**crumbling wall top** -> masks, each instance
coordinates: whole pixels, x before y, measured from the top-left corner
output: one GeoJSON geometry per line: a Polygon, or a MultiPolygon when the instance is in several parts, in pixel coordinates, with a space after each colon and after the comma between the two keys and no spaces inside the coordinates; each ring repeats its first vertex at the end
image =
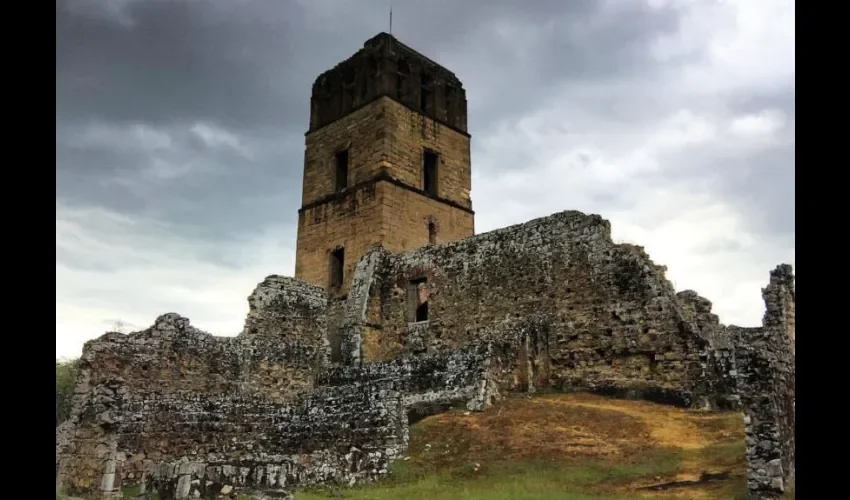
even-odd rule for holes
{"type": "Polygon", "coordinates": [[[323,289],[299,279],[275,275],[270,275],[259,284],[248,298],[249,310],[241,336],[259,335],[276,337],[282,340],[296,340],[321,344],[325,335],[325,329],[327,306],[327,295],[323,289]]]}
{"type": "Polygon", "coordinates": [[[770,283],[762,291],[766,309],[762,328],[728,328],[734,337],[737,386],[745,416],[748,468],[748,482],[751,498],[780,498],[795,474],[795,391],[794,315],[795,301],[793,272],[790,265],[782,264],[770,272],[770,283]]]}

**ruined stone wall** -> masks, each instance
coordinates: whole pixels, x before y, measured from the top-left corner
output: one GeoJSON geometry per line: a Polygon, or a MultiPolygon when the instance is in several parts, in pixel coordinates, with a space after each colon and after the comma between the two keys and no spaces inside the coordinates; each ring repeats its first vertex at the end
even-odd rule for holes
{"type": "MultiPolygon", "coordinates": [[[[57,485],[71,492],[116,495],[122,486],[137,484],[159,491],[162,498],[217,498],[218,494],[241,489],[271,491],[312,483],[334,482],[348,484],[386,475],[390,461],[406,449],[409,417],[417,418],[461,403],[474,410],[486,408],[495,392],[491,382],[491,349],[487,344],[469,345],[467,349],[370,365],[364,371],[351,366],[326,367],[327,343],[309,335],[296,336],[281,330],[283,325],[304,326],[281,312],[281,305],[299,305],[286,311],[318,311],[319,292],[308,286],[306,296],[295,298],[290,295],[302,282],[270,276],[251,294],[252,308],[246,323],[257,330],[237,337],[217,338],[191,327],[188,320],[175,314],[162,315],[150,329],[128,335],[110,333],[86,344],[81,362],[81,374],[73,401],[71,417],[57,432],[57,485]]],[[[338,302],[335,315],[345,315],[338,302]]]]}
{"type": "MultiPolygon", "coordinates": [[[[550,386],[549,342],[553,317],[542,314],[534,314],[527,316],[509,318],[483,326],[469,328],[467,336],[473,344],[487,342],[491,344],[491,366],[490,380],[496,391],[503,392],[512,391],[533,392],[550,386]]],[[[415,350],[427,351],[427,329],[421,327],[418,337],[408,337],[407,341],[415,350]]]]}
{"type": "Polygon", "coordinates": [[[127,411],[144,411],[145,419],[126,424],[118,444],[130,447],[142,444],[134,436],[150,436],[151,428],[162,438],[169,435],[164,432],[163,424],[168,421],[168,431],[180,433],[176,444],[182,451],[151,463],[145,482],[147,489],[160,491],[161,498],[217,498],[220,493],[242,489],[271,492],[296,486],[327,482],[348,484],[387,475],[390,461],[403,453],[407,445],[407,418],[398,393],[375,385],[342,386],[319,388],[284,405],[273,404],[261,399],[247,399],[240,397],[191,399],[183,398],[161,399],[144,403],[145,410],[137,400],[129,404],[127,411]]]}
{"type": "MultiPolygon", "coordinates": [[[[426,247],[404,254],[374,253],[379,261],[369,292],[370,299],[379,301],[378,316],[370,329],[381,341],[369,341],[365,331],[354,329],[349,343],[360,351],[351,355],[361,362],[382,361],[399,353],[436,352],[468,345],[472,332],[510,318],[547,317],[547,337],[542,353],[535,354],[529,346],[517,350],[518,355],[536,357],[537,371],[547,375],[538,385],[648,397],[690,405],[707,397],[699,380],[706,378],[705,359],[708,342],[693,321],[688,320],[662,267],[654,265],[642,249],[631,245],[615,245],[611,240],[609,223],[597,215],[565,212],[444,245],[426,247]],[[426,278],[430,292],[428,321],[412,325],[408,288],[411,279],[426,278]]],[[[512,336],[512,329],[495,328],[491,341],[504,342],[500,335],[512,336]]]]}
{"type": "Polygon", "coordinates": [[[762,292],[766,307],[762,328],[750,328],[728,327],[735,346],[735,367],[737,375],[737,387],[745,417],[748,470],[748,484],[752,499],[776,499],[781,497],[789,481],[793,481],[795,473],[795,372],[794,331],[795,287],[791,265],[780,265],[770,274],[770,283],[762,292]]]}
{"type": "MultiPolygon", "coordinates": [[[[192,327],[187,319],[174,314],[160,316],[150,329],[128,335],[110,333],[86,343],[81,360],[81,373],[73,398],[71,415],[58,432],[58,481],[71,490],[111,489],[122,478],[138,479],[144,468],[145,461],[160,460],[185,454],[210,452],[216,445],[204,442],[199,436],[216,429],[215,420],[205,420],[204,414],[188,411],[180,418],[158,412],[156,408],[163,401],[186,405],[190,411],[192,404],[231,398],[258,399],[271,403],[283,403],[313,389],[315,375],[323,364],[326,351],[325,343],[294,340],[282,342],[278,335],[256,335],[233,337],[215,337],[192,327]],[[137,424],[144,426],[141,434],[135,431],[137,424]],[[113,474],[107,486],[104,474],[113,474]]],[[[208,411],[216,412],[214,404],[208,411]]]]}
{"type": "Polygon", "coordinates": [[[712,402],[720,409],[739,409],[740,399],[737,394],[734,350],[729,331],[725,326],[719,323],[718,316],[712,313],[712,303],[691,289],[677,293],[677,298],[682,309],[684,320],[688,322],[693,330],[709,343],[704,355],[703,364],[705,375],[700,382],[702,392],[714,395],[712,402]]]}
{"type": "MultiPolygon", "coordinates": [[[[257,400],[246,401],[241,398],[197,400],[175,399],[146,404],[161,418],[185,429],[181,446],[192,451],[186,458],[157,461],[148,467],[147,487],[160,491],[164,498],[190,498],[194,495],[210,498],[231,488],[270,491],[317,483],[349,484],[381,477],[388,473],[390,462],[406,450],[410,422],[460,404],[471,410],[485,409],[497,395],[491,380],[492,348],[486,344],[478,344],[461,350],[370,364],[364,367],[336,366],[319,374],[316,389],[284,405],[273,405],[257,400]],[[216,422],[212,427],[204,427],[204,445],[215,447],[216,452],[195,453],[197,435],[191,433],[198,425],[194,419],[187,420],[185,415],[203,415],[203,422],[216,422]]],[[[147,435],[144,422],[127,427],[128,435],[147,435]]]]}
{"type": "Polygon", "coordinates": [[[282,276],[270,275],[259,284],[248,298],[249,310],[241,336],[260,335],[273,336],[279,341],[298,341],[313,345],[321,345],[325,339],[328,307],[327,297],[323,289],[301,280],[282,276]]]}
{"type": "Polygon", "coordinates": [[[425,356],[396,358],[390,361],[354,366],[340,365],[324,372],[318,378],[318,384],[331,386],[350,385],[363,387],[378,384],[401,394],[403,403],[407,411],[420,415],[432,414],[443,408],[461,403],[471,410],[480,410],[492,404],[490,398],[497,396],[497,388],[492,385],[493,353],[491,346],[485,343],[478,343],[459,350],[425,356]]]}

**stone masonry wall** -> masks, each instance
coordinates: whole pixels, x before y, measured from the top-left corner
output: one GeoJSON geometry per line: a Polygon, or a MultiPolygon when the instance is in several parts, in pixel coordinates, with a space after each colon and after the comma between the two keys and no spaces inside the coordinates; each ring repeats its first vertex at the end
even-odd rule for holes
{"type": "Polygon", "coordinates": [[[455,203],[466,208],[472,208],[470,195],[471,187],[471,152],[470,137],[437,122],[389,98],[382,98],[384,110],[387,117],[386,140],[386,159],[390,163],[392,176],[405,184],[423,190],[423,151],[427,149],[439,154],[437,196],[455,203]]]}
{"type": "Polygon", "coordinates": [[[795,474],[795,370],[794,337],[795,285],[791,266],[783,264],[771,272],[769,284],[762,292],[766,307],[762,328],[750,328],[728,327],[735,346],[737,387],[744,413],[748,464],[748,485],[751,499],[779,499],[795,474]]]}
{"type": "Polygon", "coordinates": [[[406,449],[409,420],[459,404],[476,411],[485,408],[498,393],[492,381],[492,346],[482,342],[457,351],[400,359],[361,368],[342,365],[326,368],[327,341],[319,341],[316,336],[282,331],[284,325],[304,326],[286,313],[293,311],[317,312],[322,294],[296,280],[269,277],[251,295],[252,306],[245,333],[237,337],[216,338],[192,327],[187,319],[175,314],[162,315],[150,329],[128,335],[110,333],[86,344],[70,418],[57,432],[57,486],[71,492],[118,496],[121,487],[136,484],[158,491],[162,499],[217,498],[219,494],[243,490],[272,492],[301,485],[330,482],[348,484],[387,475],[389,463],[406,449]],[[293,290],[304,288],[305,297],[293,297],[293,290]]]}
{"type": "Polygon", "coordinates": [[[493,358],[492,346],[480,343],[459,350],[439,353],[429,356],[405,357],[379,363],[371,363],[361,366],[337,366],[320,374],[317,383],[329,386],[350,385],[363,387],[379,384],[401,394],[404,406],[409,413],[424,415],[435,413],[440,409],[462,403],[470,410],[482,410],[491,404],[490,397],[496,397],[497,392],[492,384],[491,362],[493,358]]]}
{"type": "Polygon", "coordinates": [[[311,100],[310,130],[314,131],[330,124],[380,96],[391,96],[423,114],[441,121],[461,130],[467,130],[467,104],[463,85],[453,73],[386,33],[380,33],[364,43],[363,48],[353,55],[317,77],[313,85],[311,100]]]}
{"type": "MultiPolygon", "coordinates": [[[[192,327],[187,319],[173,313],[159,317],[150,329],[128,335],[112,332],[86,343],[81,360],[81,373],[73,398],[71,415],[58,432],[58,482],[71,490],[113,490],[122,478],[137,480],[146,463],[191,453],[206,454],[213,446],[199,437],[192,447],[174,436],[202,436],[207,428],[201,419],[193,429],[185,421],[173,423],[156,415],[147,404],[170,399],[187,403],[239,396],[247,400],[258,399],[272,403],[282,403],[313,389],[315,374],[323,364],[326,348],[325,344],[295,340],[281,342],[278,336],[257,335],[233,337],[215,337],[192,327]],[[126,430],[129,424],[140,421],[149,423],[149,433],[130,438],[126,430]],[[113,474],[107,485],[104,474],[113,474]],[[116,464],[121,464],[122,470],[115,471],[116,464]]],[[[199,414],[189,412],[187,419],[200,419],[199,414]]]]}
{"type": "Polygon", "coordinates": [[[321,345],[326,334],[326,328],[328,301],[323,289],[298,279],[274,275],[270,275],[259,284],[248,298],[249,308],[242,336],[260,335],[273,336],[280,341],[293,340],[315,345],[321,345]]]}
{"type": "Polygon", "coordinates": [[[300,211],[298,217],[298,238],[296,256],[295,277],[327,290],[330,284],[330,253],[341,246],[345,249],[345,262],[343,284],[338,290],[329,290],[331,297],[346,293],[356,262],[368,249],[380,244],[383,232],[382,225],[384,210],[376,183],[345,191],[340,197],[325,203],[300,211]]]}
{"type": "Polygon", "coordinates": [[[734,350],[731,338],[727,328],[720,324],[717,316],[711,312],[712,304],[708,299],[700,296],[693,290],[686,290],[676,294],[682,309],[684,318],[699,335],[708,342],[709,346],[705,354],[704,367],[706,376],[701,380],[702,386],[701,390],[707,393],[715,394],[714,401],[720,409],[738,409],[740,405],[739,396],[737,395],[734,350]]]}
{"type": "Polygon", "coordinates": [[[225,398],[177,398],[129,403],[128,412],[140,411],[143,404],[146,418],[125,425],[119,443],[130,447],[137,436],[147,436],[151,427],[162,437],[166,437],[163,427],[167,421],[169,430],[179,432],[183,453],[150,463],[145,482],[146,489],[159,491],[162,500],[203,497],[213,499],[223,492],[243,490],[273,492],[316,483],[352,484],[387,474],[390,461],[400,456],[407,447],[407,419],[398,393],[376,385],[322,387],[283,406],[258,399],[246,399],[240,396],[225,398]]]}
{"type": "Polygon", "coordinates": [[[306,143],[302,198],[303,206],[335,194],[335,153],[348,149],[349,172],[348,185],[353,186],[376,177],[381,171],[387,160],[386,153],[390,146],[387,131],[390,126],[389,114],[386,108],[389,98],[381,98],[322,128],[308,134],[305,139],[306,143]]]}
{"type": "Polygon", "coordinates": [[[429,224],[433,223],[436,231],[435,244],[441,244],[466,238],[474,235],[474,215],[434,199],[389,183],[383,183],[378,187],[381,191],[381,198],[385,213],[384,224],[386,232],[381,244],[389,251],[400,252],[429,245],[429,224]]]}
{"type": "MultiPolygon", "coordinates": [[[[573,212],[564,212],[448,244],[427,247],[403,254],[374,253],[378,265],[365,304],[371,299],[380,303],[372,309],[378,312],[368,330],[351,329],[348,343],[360,350],[351,356],[365,363],[390,359],[399,353],[418,351],[430,353],[459,348],[470,343],[470,332],[513,318],[521,319],[537,315],[548,318],[546,350],[535,363],[539,372],[547,376],[537,384],[573,390],[590,390],[658,399],[685,405],[703,405],[715,395],[705,392],[708,343],[696,322],[686,316],[671,284],[664,278],[664,267],[654,265],[640,247],[612,243],[609,223],[598,216],[573,212]],[[424,324],[411,324],[407,288],[411,280],[425,278],[430,291],[428,321],[424,324]],[[369,332],[380,340],[368,339],[369,332]]],[[[496,328],[492,342],[505,342],[499,335],[510,335],[511,330],[496,328]]],[[[529,347],[517,348],[518,356],[529,356],[529,347]]]]}

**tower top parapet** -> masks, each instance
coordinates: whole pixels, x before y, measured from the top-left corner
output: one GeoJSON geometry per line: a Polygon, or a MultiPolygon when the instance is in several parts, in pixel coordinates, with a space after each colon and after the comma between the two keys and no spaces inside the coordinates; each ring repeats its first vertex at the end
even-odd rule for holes
{"type": "Polygon", "coordinates": [[[406,45],[388,33],[382,32],[366,41],[361,49],[351,56],[317,77],[312,88],[310,122],[309,133],[327,125],[382,96],[387,96],[422,114],[463,133],[467,133],[467,106],[465,92],[462,83],[455,74],[431,59],[406,45]]]}

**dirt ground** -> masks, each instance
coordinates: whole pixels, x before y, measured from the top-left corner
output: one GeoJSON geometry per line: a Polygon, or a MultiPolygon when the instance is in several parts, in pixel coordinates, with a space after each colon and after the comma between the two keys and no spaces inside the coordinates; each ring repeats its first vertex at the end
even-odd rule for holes
{"type": "Polygon", "coordinates": [[[597,483],[589,482],[585,490],[591,493],[625,494],[631,498],[733,499],[745,490],[744,428],[741,414],[733,412],[716,413],[692,411],[641,401],[620,400],[587,394],[548,394],[531,397],[519,396],[504,399],[492,408],[482,413],[455,411],[430,417],[416,424],[411,431],[409,467],[433,473],[473,465],[477,473],[486,474],[488,468],[498,469],[507,463],[536,462],[555,464],[560,467],[610,466],[624,471],[597,483]]]}

